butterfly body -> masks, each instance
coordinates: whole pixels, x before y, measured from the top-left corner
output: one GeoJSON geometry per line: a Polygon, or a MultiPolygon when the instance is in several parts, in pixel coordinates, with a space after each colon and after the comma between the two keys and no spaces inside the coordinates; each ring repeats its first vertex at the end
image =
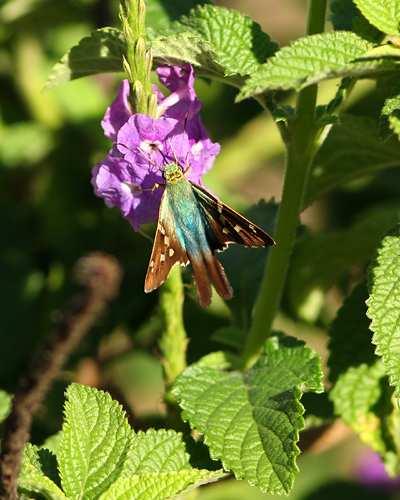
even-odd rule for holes
{"type": "Polygon", "coordinates": [[[172,163],[165,166],[164,173],[166,184],[160,207],[158,225],[152,253],[145,281],[145,291],[149,292],[160,286],[165,280],[171,267],[178,263],[185,266],[190,262],[196,282],[200,304],[206,307],[211,301],[211,282],[219,294],[226,300],[234,294],[221,264],[215,256],[215,252],[224,250],[229,243],[249,244],[247,246],[263,246],[274,243],[272,238],[260,228],[222,203],[205,190],[187,179],[179,165],[172,163]]]}

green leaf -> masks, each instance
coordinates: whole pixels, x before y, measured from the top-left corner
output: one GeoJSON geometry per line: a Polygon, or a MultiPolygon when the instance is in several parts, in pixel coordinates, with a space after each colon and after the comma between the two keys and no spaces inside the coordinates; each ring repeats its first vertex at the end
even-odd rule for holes
{"type": "Polygon", "coordinates": [[[45,476],[41,468],[38,452],[38,448],[28,443],[24,450],[20,475],[18,481],[18,485],[19,489],[25,492],[41,494],[45,499],[54,500],[61,500],[67,498],[62,491],[52,480],[45,476]]]}
{"type": "Polygon", "coordinates": [[[191,427],[204,434],[206,443],[209,447],[212,458],[221,460],[226,470],[232,470],[238,479],[245,478],[250,484],[258,486],[261,490],[274,494],[286,493],[290,491],[297,469],[295,461],[299,451],[297,445],[299,430],[305,425],[302,417],[303,409],[299,399],[301,394],[300,388],[317,391],[322,391],[322,373],[318,357],[301,342],[288,337],[274,336],[266,342],[264,353],[255,366],[246,373],[235,371],[229,372],[204,365],[192,365],[178,378],[173,388],[173,392],[183,410],[183,418],[189,422],[191,427]]]}
{"type": "Polygon", "coordinates": [[[12,399],[10,395],[6,392],[2,390],[0,390],[0,423],[4,421],[8,415],[10,411],[11,407],[11,403],[12,399]]]}
{"type": "Polygon", "coordinates": [[[128,456],[123,469],[123,475],[128,476],[155,473],[177,472],[186,469],[190,469],[189,456],[186,452],[185,445],[182,439],[182,435],[172,430],[161,429],[157,430],[151,429],[145,432],[138,432],[133,438],[128,456]]]}
{"type": "Polygon", "coordinates": [[[51,88],[61,83],[85,76],[108,72],[117,72],[122,71],[122,59],[125,48],[125,42],[121,31],[114,28],[103,28],[92,32],[89,36],[85,37],[75,46],[71,48],[53,68],[46,83],[46,88],[51,88]]]}
{"type": "Polygon", "coordinates": [[[390,413],[394,413],[391,417],[399,421],[399,411],[393,407],[388,399],[388,391],[384,383],[385,369],[382,363],[378,361],[370,366],[363,364],[349,369],[344,375],[340,376],[330,395],[334,405],[336,414],[340,416],[346,424],[353,429],[363,442],[370,446],[382,456],[390,473],[398,473],[399,462],[394,441],[390,434],[390,413]]]}
{"type": "Polygon", "coordinates": [[[139,432],[133,436],[127,459],[120,477],[101,498],[140,498],[149,499],[168,498],[181,492],[190,486],[195,487],[211,480],[216,480],[223,475],[222,471],[211,472],[192,468],[189,462],[189,458],[181,434],[171,430],[162,429],[158,430],[151,429],[145,432],[139,432]]]}
{"type": "Polygon", "coordinates": [[[216,57],[211,47],[207,41],[194,32],[190,31],[177,31],[171,33],[167,36],[160,36],[151,40],[151,45],[155,66],[166,64],[176,64],[189,63],[197,68],[197,73],[210,77],[223,76],[223,68],[219,67],[215,62],[216,57]]]}
{"type": "Polygon", "coordinates": [[[380,241],[386,232],[390,230],[399,219],[400,211],[400,204],[382,204],[365,211],[347,229],[333,232],[325,232],[311,236],[306,236],[298,241],[295,247],[289,271],[286,292],[288,301],[292,311],[307,320],[314,320],[318,317],[319,311],[313,316],[308,318],[307,311],[312,302],[346,275],[353,266],[365,266],[373,256],[380,241]]]}
{"type": "Polygon", "coordinates": [[[357,6],[368,21],[382,32],[391,35],[396,35],[400,34],[399,28],[400,22],[400,4],[398,0],[354,0],[357,6]]]}
{"type": "Polygon", "coordinates": [[[340,375],[352,367],[356,367],[362,364],[373,365],[377,359],[374,353],[374,347],[371,342],[371,332],[369,329],[369,321],[366,315],[367,311],[366,301],[368,297],[368,292],[365,282],[356,286],[344,302],[330,328],[329,355],[328,363],[329,369],[329,377],[332,382],[336,381],[340,375]]]}
{"type": "MultiPolygon", "coordinates": [[[[226,82],[239,87],[243,82],[243,77],[254,71],[276,50],[276,46],[254,21],[234,10],[214,6],[206,4],[193,9],[170,28],[156,36],[152,33],[148,32],[155,64],[169,63],[169,64],[186,62],[196,66],[198,74],[217,79],[227,76],[226,82]]],[[[65,55],[53,68],[46,85],[49,88],[72,79],[104,72],[122,71],[122,57],[125,51],[125,41],[121,32],[113,28],[104,28],[95,31],[89,36],[84,38],[65,55]]]]}
{"type": "Polygon", "coordinates": [[[254,72],[276,51],[277,47],[266,33],[264,33],[258,23],[254,22],[250,17],[246,16],[235,10],[211,5],[205,5],[194,8],[188,16],[184,16],[179,20],[180,25],[195,32],[203,39],[208,42],[216,57],[215,63],[221,66],[226,76],[240,75],[245,76],[254,72]]]}
{"type": "Polygon", "coordinates": [[[58,452],[59,466],[63,488],[68,497],[89,499],[96,498],[112,484],[119,477],[130,446],[131,431],[121,406],[111,399],[110,395],[96,389],[76,384],[71,384],[66,391],[67,400],[65,406],[65,419],[62,432],[62,437],[58,452]]]}
{"type": "Polygon", "coordinates": [[[363,117],[358,117],[350,115],[342,115],[339,122],[333,126],[322,146],[314,159],[304,205],[307,206],[313,201],[326,192],[346,183],[381,171],[388,168],[400,166],[400,143],[394,139],[385,141],[381,138],[378,124],[374,120],[363,117]]]}
{"type": "Polygon", "coordinates": [[[398,57],[387,58],[382,53],[373,51],[373,44],[351,32],[341,31],[337,32],[319,34],[301,38],[288,47],[283,48],[252,74],[243,87],[238,97],[241,100],[274,89],[300,89],[327,79],[342,77],[364,77],[392,71],[398,70],[398,57]]]}
{"type": "Polygon", "coordinates": [[[376,262],[372,269],[371,278],[372,283],[370,296],[368,300],[368,317],[372,320],[370,327],[374,334],[372,340],[376,347],[376,354],[381,355],[391,385],[395,388],[396,397],[400,397],[400,310],[399,306],[400,294],[400,235],[398,229],[392,233],[386,236],[383,240],[378,252],[376,262]]]}
{"type": "Polygon", "coordinates": [[[221,472],[214,472],[205,470],[191,469],[187,469],[177,472],[149,473],[127,477],[123,477],[116,481],[104,494],[100,496],[100,500],[160,500],[170,498],[180,493],[186,492],[189,488],[191,489],[218,479],[222,476],[221,472]]]}

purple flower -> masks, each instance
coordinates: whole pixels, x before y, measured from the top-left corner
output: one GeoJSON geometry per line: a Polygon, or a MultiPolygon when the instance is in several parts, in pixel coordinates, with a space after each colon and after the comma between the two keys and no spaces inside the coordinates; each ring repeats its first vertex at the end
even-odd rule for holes
{"type": "Polygon", "coordinates": [[[368,450],[362,456],[356,468],[356,473],[361,483],[370,488],[377,488],[391,491],[392,490],[398,490],[400,487],[400,477],[390,478],[387,473],[379,455],[368,450]]]}
{"type": "Polygon", "coordinates": [[[129,101],[130,86],[127,80],[123,80],[116,98],[106,112],[102,124],[105,135],[112,140],[114,144],[107,157],[92,170],[92,182],[96,195],[103,198],[107,206],[119,208],[123,216],[127,218],[136,231],[143,223],[156,221],[163,189],[154,187],[164,183],[162,172],[164,165],[177,161],[186,172],[187,177],[195,183],[201,183],[202,175],[211,167],[216,156],[219,152],[220,146],[210,140],[199,116],[201,105],[194,91],[194,72],[190,65],[179,66],[164,66],[157,69],[157,73],[161,82],[171,93],[165,97],[155,85],[152,92],[157,96],[158,108],[158,118],[132,113],[129,101]]]}

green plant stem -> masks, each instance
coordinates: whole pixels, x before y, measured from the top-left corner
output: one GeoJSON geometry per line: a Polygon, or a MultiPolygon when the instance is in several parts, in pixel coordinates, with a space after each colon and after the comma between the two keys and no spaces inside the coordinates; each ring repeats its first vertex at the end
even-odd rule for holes
{"type": "MultiPolygon", "coordinates": [[[[314,85],[304,89],[299,93],[296,106],[296,115],[290,127],[286,153],[286,163],[284,184],[281,202],[278,214],[275,236],[277,244],[271,251],[267,261],[257,300],[255,304],[252,325],[247,338],[243,356],[243,364],[245,368],[251,366],[257,358],[267,337],[270,333],[273,320],[280,303],[299,220],[299,214],[301,210],[311,164],[315,153],[315,140],[317,132],[314,121],[318,87],[314,85]]],[[[309,35],[324,31],[326,7],[326,0],[310,0],[307,33],[309,35]]]]}
{"type": "Polygon", "coordinates": [[[172,384],[177,376],[186,368],[186,357],[187,339],[183,319],[183,309],[184,297],[183,286],[180,267],[176,266],[171,271],[168,278],[161,291],[160,302],[160,308],[162,317],[163,331],[160,342],[160,346],[163,356],[163,364],[167,386],[172,384]]]}

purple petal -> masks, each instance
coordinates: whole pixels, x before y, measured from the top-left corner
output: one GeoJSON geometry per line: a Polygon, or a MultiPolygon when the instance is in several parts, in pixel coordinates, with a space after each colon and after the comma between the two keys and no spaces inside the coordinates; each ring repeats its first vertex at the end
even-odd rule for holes
{"type": "Polygon", "coordinates": [[[201,104],[196,95],[194,87],[194,79],[195,81],[194,71],[191,65],[187,64],[180,66],[162,66],[156,69],[160,82],[166,86],[171,91],[170,95],[160,102],[158,107],[160,116],[162,114],[167,117],[175,118],[179,120],[189,119],[198,113],[201,108],[201,104]]]}
{"type": "Polygon", "coordinates": [[[111,105],[107,109],[101,124],[105,135],[111,140],[115,141],[119,130],[128,120],[132,113],[128,97],[129,99],[130,88],[129,81],[125,79],[122,82],[119,88],[117,96],[111,105]]]}
{"type": "Polygon", "coordinates": [[[162,180],[161,176],[150,173],[144,169],[135,168],[121,157],[116,151],[111,151],[107,157],[100,163],[92,169],[92,177],[91,181],[96,195],[104,199],[107,206],[119,208],[123,216],[127,218],[135,230],[138,230],[142,224],[156,221],[163,190],[160,188],[153,191],[151,189],[154,185],[162,180]]]}

